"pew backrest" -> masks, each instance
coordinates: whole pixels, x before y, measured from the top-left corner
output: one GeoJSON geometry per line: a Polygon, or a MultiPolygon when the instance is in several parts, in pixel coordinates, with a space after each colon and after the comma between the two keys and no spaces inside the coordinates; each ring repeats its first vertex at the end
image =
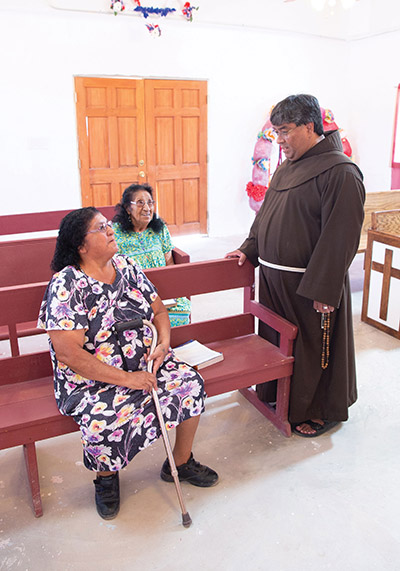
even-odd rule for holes
{"type": "MultiPolygon", "coordinates": [[[[55,250],[56,236],[36,237],[24,237],[20,239],[0,241],[0,287],[4,287],[45,281],[49,281],[53,273],[49,267],[55,250]]],[[[58,230],[61,220],[70,210],[0,216],[0,235],[21,234],[54,230],[58,230]]],[[[189,255],[178,248],[174,248],[173,256],[175,264],[185,263],[190,261],[189,255]]],[[[97,207],[109,220],[114,216],[114,206],[97,207]]]]}
{"type": "MultiPolygon", "coordinates": [[[[18,214],[4,215],[0,216],[0,236],[4,236],[16,234],[24,234],[49,231],[58,230],[61,221],[71,210],[63,210],[42,212],[18,214]]],[[[102,212],[107,219],[112,219],[115,212],[114,206],[98,206],[97,209],[102,212]]]]}

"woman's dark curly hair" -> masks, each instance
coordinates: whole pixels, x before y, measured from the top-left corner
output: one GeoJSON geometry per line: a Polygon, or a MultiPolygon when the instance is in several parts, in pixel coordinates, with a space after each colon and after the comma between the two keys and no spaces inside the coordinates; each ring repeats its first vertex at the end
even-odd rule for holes
{"type": "Polygon", "coordinates": [[[69,265],[79,267],[81,260],[79,253],[79,248],[83,243],[91,222],[95,215],[100,212],[94,207],[87,207],[75,210],[69,213],[62,219],[57,238],[55,252],[51,264],[51,269],[56,272],[69,265]]]}
{"type": "MultiPolygon", "coordinates": [[[[147,184],[132,184],[124,190],[121,200],[115,207],[116,214],[113,218],[113,222],[119,224],[123,232],[131,232],[135,230],[128,213],[126,209],[130,208],[130,204],[134,197],[135,193],[142,191],[148,192],[154,200],[153,194],[153,190],[151,186],[147,184]]],[[[153,217],[147,226],[156,233],[160,233],[165,223],[154,211],[153,217]]]]}

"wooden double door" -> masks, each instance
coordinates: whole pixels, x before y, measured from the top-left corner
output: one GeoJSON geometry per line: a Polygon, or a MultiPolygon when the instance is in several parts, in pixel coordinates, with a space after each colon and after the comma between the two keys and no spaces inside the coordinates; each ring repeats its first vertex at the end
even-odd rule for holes
{"type": "Polygon", "coordinates": [[[201,81],[159,80],[75,77],[75,84],[81,183],[82,206],[100,206],[116,204],[127,186],[135,182],[148,182],[155,191],[158,213],[167,223],[172,234],[207,233],[207,82],[201,81]]]}

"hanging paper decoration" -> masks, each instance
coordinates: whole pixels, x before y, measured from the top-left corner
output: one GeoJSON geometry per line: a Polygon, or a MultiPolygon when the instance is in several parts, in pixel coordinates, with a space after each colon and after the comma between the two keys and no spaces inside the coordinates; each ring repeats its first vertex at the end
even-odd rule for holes
{"type": "Polygon", "coordinates": [[[193,13],[192,15],[193,10],[197,10],[200,8],[193,6],[191,6],[190,2],[186,2],[182,10],[182,13],[188,21],[192,22],[193,18],[193,13]]]}
{"type": "Polygon", "coordinates": [[[329,109],[325,109],[321,108],[321,112],[323,121],[323,127],[325,132],[327,132],[335,130],[339,130],[341,137],[342,144],[343,148],[343,152],[350,158],[352,158],[352,149],[350,144],[343,129],[340,129],[336,123],[335,124],[333,112],[329,109]]]}
{"type": "Polygon", "coordinates": [[[110,7],[111,10],[113,10],[115,16],[116,15],[125,10],[125,6],[123,0],[112,0],[110,7]]]}
{"type": "MultiPolygon", "coordinates": [[[[161,8],[152,6],[142,6],[140,0],[128,0],[131,6],[127,5],[127,10],[125,11],[126,7],[123,0],[112,0],[111,3],[110,8],[114,13],[116,15],[123,12],[128,13],[133,13],[134,12],[139,13],[147,20],[151,16],[165,17],[177,11],[176,8],[164,7],[161,8]],[[133,3],[135,7],[132,6],[133,3]]],[[[183,16],[188,21],[192,22],[193,18],[193,10],[198,10],[199,8],[191,5],[189,1],[185,3],[181,12],[183,16]]],[[[149,24],[146,23],[146,27],[153,36],[158,37],[161,35],[161,29],[159,25],[153,23],[149,24]]]]}
{"type": "Polygon", "coordinates": [[[161,28],[156,24],[148,23],[150,24],[146,24],[146,26],[150,33],[153,37],[157,37],[161,36],[161,28]]]}
{"type": "MultiPolygon", "coordinates": [[[[252,181],[247,183],[246,190],[249,200],[250,207],[257,213],[260,208],[264,198],[274,171],[271,167],[271,160],[272,154],[277,138],[274,132],[269,117],[258,134],[256,143],[252,158],[253,169],[252,174],[252,181]]],[[[338,127],[334,120],[334,116],[331,110],[321,108],[321,113],[323,121],[323,127],[325,132],[336,130],[340,131],[344,153],[351,158],[352,154],[352,150],[343,130],[338,127]]],[[[277,164],[275,168],[279,166],[282,161],[280,148],[277,164]]]]}
{"type": "Polygon", "coordinates": [[[269,165],[269,158],[264,157],[257,159],[256,160],[253,156],[252,159],[253,165],[256,165],[265,172],[268,171],[269,165]]]}
{"type": "Polygon", "coordinates": [[[147,19],[149,15],[155,15],[163,17],[165,17],[169,14],[175,12],[176,10],[175,8],[171,8],[165,7],[167,8],[147,7],[143,7],[139,4],[133,11],[142,13],[143,17],[147,19]]]}
{"type": "Polygon", "coordinates": [[[249,197],[249,203],[251,208],[257,213],[260,208],[273,173],[271,167],[271,157],[273,150],[273,145],[276,140],[276,136],[273,131],[269,117],[258,135],[252,159],[253,166],[252,177],[252,181],[246,184],[246,191],[249,197]]]}
{"type": "Polygon", "coordinates": [[[272,128],[269,128],[269,129],[262,131],[258,134],[258,139],[262,138],[263,139],[271,143],[275,142],[276,136],[274,133],[272,128]]]}

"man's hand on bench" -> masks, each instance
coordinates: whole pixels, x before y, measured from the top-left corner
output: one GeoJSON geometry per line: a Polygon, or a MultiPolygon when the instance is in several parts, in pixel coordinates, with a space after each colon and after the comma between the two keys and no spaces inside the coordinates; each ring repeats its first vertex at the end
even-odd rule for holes
{"type": "Polygon", "coordinates": [[[248,258],[247,257],[244,253],[239,250],[235,250],[230,252],[225,255],[225,258],[235,258],[235,257],[239,258],[238,263],[239,266],[242,266],[246,260],[248,258]]]}

